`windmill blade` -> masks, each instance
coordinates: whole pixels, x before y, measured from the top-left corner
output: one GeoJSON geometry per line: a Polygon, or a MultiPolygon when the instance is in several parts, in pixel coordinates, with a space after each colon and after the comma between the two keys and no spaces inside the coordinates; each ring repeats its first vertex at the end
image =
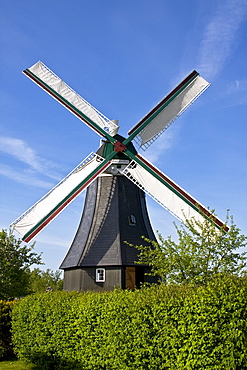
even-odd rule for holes
{"type": "Polygon", "coordinates": [[[223,227],[225,231],[228,231],[228,227],[205,207],[178,185],[139,154],[132,156],[134,160],[121,172],[126,176],[134,183],[154,199],[158,203],[181,221],[183,222],[187,219],[191,219],[192,217],[196,220],[202,222],[210,218],[217,228],[223,227]]]}
{"type": "Polygon", "coordinates": [[[128,141],[132,141],[133,137],[140,147],[144,150],[148,148],[173,122],[177,118],[207,89],[210,85],[207,81],[200,76],[197,71],[193,71],[174,89],[163,99],[143,118],[128,132],[130,136],[124,144],[126,145],[128,141]]]}
{"type": "Polygon", "coordinates": [[[109,139],[117,133],[119,127],[116,122],[118,121],[110,120],[79,95],[57,76],[45,65],[40,61],[22,72],[48,93],[55,99],[96,132],[96,133],[109,139]]]}
{"type": "Polygon", "coordinates": [[[67,207],[77,196],[111,164],[110,159],[105,159],[94,153],[92,153],[87,157],[68,175],[34,205],[10,225],[12,228],[22,235],[24,241],[27,242],[31,241],[34,237],[67,207]]]}

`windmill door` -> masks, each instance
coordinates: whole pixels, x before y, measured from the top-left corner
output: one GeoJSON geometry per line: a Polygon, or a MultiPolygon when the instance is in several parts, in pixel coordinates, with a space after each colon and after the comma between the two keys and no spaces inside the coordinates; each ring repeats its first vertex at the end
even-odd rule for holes
{"type": "Polygon", "coordinates": [[[139,288],[141,283],[145,282],[144,281],[144,269],[143,267],[139,267],[127,266],[126,269],[126,289],[135,289],[136,287],[139,288]]]}
{"type": "Polygon", "coordinates": [[[126,269],[126,289],[135,289],[136,283],[136,267],[127,266],[126,269]]]}

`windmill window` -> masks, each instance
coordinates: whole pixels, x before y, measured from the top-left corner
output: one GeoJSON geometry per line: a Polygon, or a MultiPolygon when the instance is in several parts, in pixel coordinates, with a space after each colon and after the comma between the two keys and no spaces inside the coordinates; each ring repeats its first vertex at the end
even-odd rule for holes
{"type": "Polygon", "coordinates": [[[97,269],[96,270],[96,282],[105,282],[105,269],[99,268],[97,269]]]}
{"type": "Polygon", "coordinates": [[[129,218],[129,224],[132,225],[136,225],[136,219],[134,215],[130,215],[129,218]]]}

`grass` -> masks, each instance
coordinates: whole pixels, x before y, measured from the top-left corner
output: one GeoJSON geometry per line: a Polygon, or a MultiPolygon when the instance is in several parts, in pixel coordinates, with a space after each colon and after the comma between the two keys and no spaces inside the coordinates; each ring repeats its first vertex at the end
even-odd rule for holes
{"type": "Polygon", "coordinates": [[[1,361],[0,364],[0,370],[42,370],[41,368],[33,364],[25,362],[26,361],[16,360],[13,360],[9,361],[1,361]]]}

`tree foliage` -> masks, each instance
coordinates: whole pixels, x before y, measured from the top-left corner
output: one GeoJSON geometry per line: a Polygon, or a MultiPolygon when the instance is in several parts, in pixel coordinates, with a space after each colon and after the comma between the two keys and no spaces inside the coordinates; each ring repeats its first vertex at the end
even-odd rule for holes
{"type": "Polygon", "coordinates": [[[10,358],[14,356],[13,347],[11,337],[11,312],[15,301],[10,301],[12,302],[0,300],[0,361],[1,361],[6,358],[10,358]]]}
{"type": "Polygon", "coordinates": [[[30,273],[30,290],[34,293],[41,293],[46,292],[47,288],[51,288],[52,290],[53,291],[62,290],[63,286],[63,281],[61,278],[61,272],[59,271],[52,271],[51,269],[47,269],[46,271],[41,270],[38,268],[34,268],[30,273]]]}
{"type": "Polygon", "coordinates": [[[159,276],[161,280],[167,283],[183,283],[204,284],[210,280],[213,276],[220,274],[237,274],[241,273],[246,265],[246,252],[237,252],[238,249],[247,245],[247,237],[241,234],[239,229],[234,223],[233,218],[227,211],[226,224],[230,223],[227,234],[223,229],[217,230],[210,219],[203,222],[196,221],[195,219],[186,219],[185,224],[179,227],[175,224],[178,238],[177,242],[173,241],[170,235],[166,240],[158,233],[158,243],[144,238],[142,239],[151,243],[151,247],[143,245],[135,246],[140,252],[137,264],[146,264],[151,266],[151,275],[159,276]]]}
{"type": "Polygon", "coordinates": [[[42,265],[41,256],[33,251],[35,243],[29,245],[23,244],[22,239],[16,239],[12,233],[2,229],[0,232],[0,299],[6,299],[12,297],[18,297],[27,295],[30,291],[29,282],[30,270],[29,268],[34,264],[42,265]]]}

